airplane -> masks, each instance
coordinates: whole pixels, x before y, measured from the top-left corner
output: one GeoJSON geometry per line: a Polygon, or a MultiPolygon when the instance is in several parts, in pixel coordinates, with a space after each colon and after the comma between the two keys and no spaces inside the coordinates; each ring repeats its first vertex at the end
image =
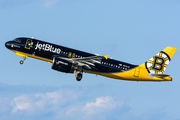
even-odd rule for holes
{"type": "Polygon", "coordinates": [[[97,54],[93,54],[66,47],[59,45],[54,44],[35,39],[33,38],[20,37],[10,41],[6,42],[5,44],[6,48],[16,53],[16,55],[23,57],[23,60],[20,61],[20,64],[23,64],[25,60],[29,57],[45,61],[52,63],[52,69],[61,72],[67,73],[71,73],[75,76],[77,81],[81,81],[81,80],[83,76],[83,72],[88,73],[99,75],[115,79],[123,80],[138,81],[152,81],[156,82],[165,81],[172,81],[172,79],[170,75],[164,74],[165,71],[176,50],[176,48],[168,46],[153,57],[148,60],[144,63],[140,65],[135,65],[128,63],[112,59],[113,58],[109,58],[108,59],[109,55],[104,56],[97,54]]]}

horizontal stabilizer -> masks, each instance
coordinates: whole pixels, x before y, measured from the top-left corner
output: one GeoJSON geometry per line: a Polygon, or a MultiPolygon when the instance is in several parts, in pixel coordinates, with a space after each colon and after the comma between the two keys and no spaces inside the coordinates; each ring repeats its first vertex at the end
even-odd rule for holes
{"type": "Polygon", "coordinates": [[[156,77],[161,78],[167,77],[171,75],[163,74],[149,74],[148,76],[152,78],[156,77]]]}

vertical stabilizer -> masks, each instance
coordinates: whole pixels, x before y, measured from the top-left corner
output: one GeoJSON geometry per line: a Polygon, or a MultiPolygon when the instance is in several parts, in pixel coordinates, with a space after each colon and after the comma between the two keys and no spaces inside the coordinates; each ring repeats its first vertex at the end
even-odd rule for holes
{"type": "Polygon", "coordinates": [[[147,61],[145,62],[145,66],[147,70],[150,74],[163,74],[165,71],[168,65],[174,54],[176,50],[176,48],[168,46],[169,47],[167,47],[163,50],[147,61]]]}

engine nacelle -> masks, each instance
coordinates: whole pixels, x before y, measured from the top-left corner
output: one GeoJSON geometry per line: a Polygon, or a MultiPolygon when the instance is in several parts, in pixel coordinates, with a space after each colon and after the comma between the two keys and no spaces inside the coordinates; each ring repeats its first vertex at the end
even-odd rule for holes
{"type": "Polygon", "coordinates": [[[58,57],[54,57],[53,60],[52,69],[55,70],[62,72],[69,73],[73,73],[75,68],[75,67],[71,62],[64,59],[58,57]]]}

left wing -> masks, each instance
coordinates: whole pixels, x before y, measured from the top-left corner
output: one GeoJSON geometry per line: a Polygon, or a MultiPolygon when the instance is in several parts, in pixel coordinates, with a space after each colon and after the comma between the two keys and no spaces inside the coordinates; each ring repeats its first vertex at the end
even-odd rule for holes
{"type": "Polygon", "coordinates": [[[105,56],[97,55],[95,56],[93,56],[81,58],[62,58],[69,61],[70,61],[78,66],[83,66],[88,68],[92,68],[89,66],[95,66],[94,62],[95,63],[99,63],[100,64],[102,59],[105,59],[103,58],[108,59],[109,55],[105,56]]]}

